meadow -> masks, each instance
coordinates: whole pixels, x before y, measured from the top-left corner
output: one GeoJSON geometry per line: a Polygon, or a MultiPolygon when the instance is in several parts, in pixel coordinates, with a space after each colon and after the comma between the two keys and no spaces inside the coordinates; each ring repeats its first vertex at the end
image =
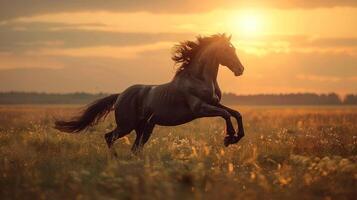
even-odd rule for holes
{"type": "Polygon", "coordinates": [[[81,134],[66,134],[52,129],[54,118],[68,117],[78,111],[78,106],[59,106],[0,106],[0,199],[356,199],[357,192],[357,107],[298,107],[236,106],[242,113],[247,135],[237,144],[225,148],[223,144],[225,125],[224,121],[218,118],[200,119],[184,125],[175,127],[156,127],[152,137],[139,155],[134,155],[129,151],[134,138],[134,134],[117,141],[113,147],[118,154],[116,159],[107,148],[102,135],[116,126],[112,115],[96,126],[81,134]]]}

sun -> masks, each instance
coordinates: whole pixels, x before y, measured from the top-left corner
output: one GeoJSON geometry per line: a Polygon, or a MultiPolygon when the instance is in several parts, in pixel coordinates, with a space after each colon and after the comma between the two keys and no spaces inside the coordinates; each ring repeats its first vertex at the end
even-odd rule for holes
{"type": "Polygon", "coordinates": [[[255,35],[259,34],[262,30],[263,22],[263,18],[261,14],[257,12],[253,11],[244,11],[246,12],[241,12],[237,14],[233,17],[233,24],[235,31],[236,32],[241,34],[250,35],[255,35]]]}
{"type": "Polygon", "coordinates": [[[241,22],[241,26],[242,30],[248,33],[253,33],[259,30],[260,22],[258,18],[258,16],[254,15],[246,15],[242,17],[241,22]]]}

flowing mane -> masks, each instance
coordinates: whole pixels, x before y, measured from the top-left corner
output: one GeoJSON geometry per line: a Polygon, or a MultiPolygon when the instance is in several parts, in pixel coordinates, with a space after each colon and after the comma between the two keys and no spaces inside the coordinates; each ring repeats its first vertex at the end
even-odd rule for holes
{"type": "Polygon", "coordinates": [[[176,73],[177,74],[181,72],[190,67],[190,65],[191,61],[195,58],[199,51],[204,48],[211,43],[215,41],[224,39],[225,40],[229,41],[229,37],[225,34],[221,34],[216,34],[209,36],[204,37],[202,36],[198,36],[196,37],[196,41],[187,41],[181,42],[173,47],[172,59],[175,63],[176,64],[182,64],[177,68],[176,73]]]}

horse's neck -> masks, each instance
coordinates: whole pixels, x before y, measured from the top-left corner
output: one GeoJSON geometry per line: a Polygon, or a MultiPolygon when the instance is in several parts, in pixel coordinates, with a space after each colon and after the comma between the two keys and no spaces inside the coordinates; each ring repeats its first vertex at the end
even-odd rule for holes
{"type": "Polygon", "coordinates": [[[214,83],[217,81],[218,69],[219,64],[214,56],[212,56],[206,53],[205,55],[201,55],[197,58],[196,58],[192,64],[192,73],[195,77],[199,77],[202,80],[209,83],[214,83]]]}

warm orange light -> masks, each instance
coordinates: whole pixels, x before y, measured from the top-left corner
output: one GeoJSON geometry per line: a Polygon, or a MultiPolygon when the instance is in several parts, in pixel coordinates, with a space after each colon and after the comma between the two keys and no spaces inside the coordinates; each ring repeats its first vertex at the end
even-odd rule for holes
{"type": "Polygon", "coordinates": [[[235,15],[233,18],[234,22],[233,20],[234,31],[240,34],[249,35],[255,35],[262,31],[263,19],[260,13],[253,11],[241,11],[240,13],[236,14],[235,15]]]}
{"type": "Polygon", "coordinates": [[[260,22],[257,16],[253,15],[245,15],[241,20],[241,26],[242,30],[248,33],[253,33],[258,31],[259,30],[260,22]]]}

